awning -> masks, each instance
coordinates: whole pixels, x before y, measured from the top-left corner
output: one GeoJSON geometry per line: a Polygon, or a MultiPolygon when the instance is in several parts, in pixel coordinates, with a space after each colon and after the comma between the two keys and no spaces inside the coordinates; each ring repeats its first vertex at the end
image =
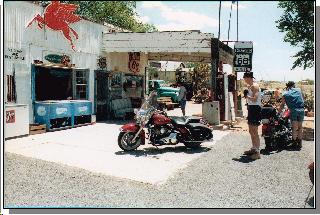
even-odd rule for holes
{"type": "MultiPolygon", "coordinates": [[[[124,32],[104,33],[103,36],[103,40],[102,51],[107,52],[139,52],[148,53],[148,60],[165,61],[194,62],[211,63],[211,46],[214,35],[210,33],[202,33],[199,31],[172,31],[168,32],[135,33],[124,32]]],[[[220,52],[220,59],[225,63],[232,65],[233,61],[233,50],[229,47],[219,41],[220,52]]]]}

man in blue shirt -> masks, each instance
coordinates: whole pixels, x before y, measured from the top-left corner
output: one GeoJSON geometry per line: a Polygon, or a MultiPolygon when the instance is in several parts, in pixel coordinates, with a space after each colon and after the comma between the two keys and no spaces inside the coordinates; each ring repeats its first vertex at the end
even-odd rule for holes
{"type": "Polygon", "coordinates": [[[295,88],[295,84],[293,81],[289,81],[286,85],[288,90],[283,93],[282,102],[279,108],[279,112],[280,111],[282,110],[284,105],[286,104],[290,111],[290,117],[292,125],[292,133],[293,139],[292,146],[300,150],[302,146],[302,125],[304,118],[304,100],[301,91],[301,89],[297,88],[295,88]]]}

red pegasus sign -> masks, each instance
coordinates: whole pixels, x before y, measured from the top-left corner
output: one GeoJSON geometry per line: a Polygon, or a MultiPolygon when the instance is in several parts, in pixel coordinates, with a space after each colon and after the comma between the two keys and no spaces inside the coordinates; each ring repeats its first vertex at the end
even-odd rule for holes
{"type": "Polygon", "coordinates": [[[74,13],[78,7],[77,5],[71,4],[60,3],[59,1],[51,1],[51,2],[45,9],[43,17],[41,17],[38,13],[27,26],[28,27],[35,21],[37,21],[38,26],[41,30],[45,25],[51,29],[57,31],[62,31],[64,37],[70,41],[73,51],[75,47],[71,38],[70,33],[71,32],[73,33],[76,39],[78,39],[78,35],[76,31],[72,29],[69,25],[70,23],[74,23],[80,21],[81,19],[79,16],[74,14],[74,13]]]}

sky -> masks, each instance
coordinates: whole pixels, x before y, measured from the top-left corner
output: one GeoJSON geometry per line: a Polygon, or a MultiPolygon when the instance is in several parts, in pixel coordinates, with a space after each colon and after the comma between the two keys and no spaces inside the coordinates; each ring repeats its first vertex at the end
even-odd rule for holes
{"type": "MultiPolygon", "coordinates": [[[[295,81],[299,81],[303,79],[315,79],[315,67],[304,70],[300,68],[291,71],[294,60],[292,57],[299,49],[299,47],[294,47],[283,41],[285,33],[280,33],[274,21],[278,20],[283,13],[282,9],[277,7],[278,2],[268,1],[239,1],[239,17],[238,21],[239,25],[239,41],[253,41],[253,71],[257,80],[295,81]]],[[[145,23],[150,23],[155,25],[159,31],[198,30],[205,33],[213,33],[216,37],[218,36],[219,10],[219,1],[141,1],[137,3],[137,12],[140,20],[145,23]]],[[[231,6],[231,1],[222,1],[221,13],[220,36],[220,40],[227,40],[229,19],[231,6]]],[[[234,4],[231,16],[230,36],[229,40],[237,40],[237,32],[236,23],[237,23],[236,4],[234,4]]],[[[229,44],[233,49],[233,44],[229,44]]]]}

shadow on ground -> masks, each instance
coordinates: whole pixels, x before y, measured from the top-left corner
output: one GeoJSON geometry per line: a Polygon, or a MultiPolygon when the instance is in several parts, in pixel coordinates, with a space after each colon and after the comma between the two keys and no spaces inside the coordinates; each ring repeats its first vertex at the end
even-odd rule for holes
{"type": "Polygon", "coordinates": [[[308,199],[307,204],[312,207],[314,208],[314,196],[312,196],[312,197],[308,199]]]}
{"type": "Polygon", "coordinates": [[[250,163],[254,161],[256,161],[247,156],[243,155],[241,156],[239,157],[241,158],[234,158],[231,160],[243,163],[250,163]]]}
{"type": "Polygon", "coordinates": [[[185,147],[186,146],[177,146],[173,147],[169,147],[159,148],[154,147],[146,148],[140,150],[128,151],[130,152],[120,151],[114,153],[117,155],[132,155],[138,157],[143,156],[156,155],[170,152],[179,153],[194,154],[207,152],[211,150],[210,148],[206,147],[201,147],[193,149],[185,147]]]}
{"type": "Polygon", "coordinates": [[[109,120],[105,121],[100,121],[96,123],[112,124],[120,125],[124,125],[128,123],[135,123],[135,121],[133,120],[109,120]]]}

